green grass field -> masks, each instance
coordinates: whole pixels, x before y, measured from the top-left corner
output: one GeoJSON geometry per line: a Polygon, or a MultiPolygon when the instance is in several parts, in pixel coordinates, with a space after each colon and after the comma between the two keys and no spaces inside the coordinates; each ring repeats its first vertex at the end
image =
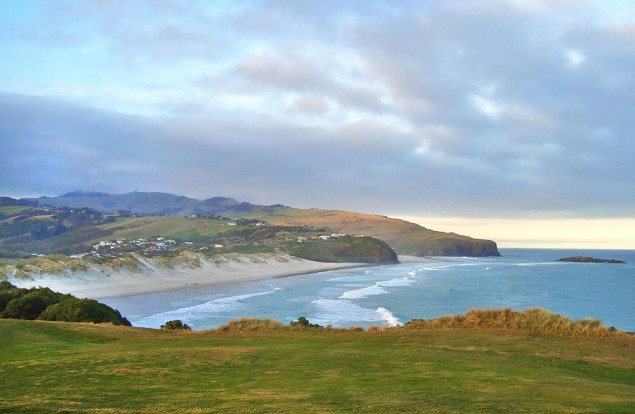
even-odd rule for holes
{"type": "Polygon", "coordinates": [[[27,412],[158,413],[256,412],[323,413],[359,412],[496,413],[635,413],[635,341],[631,338],[579,338],[532,334],[518,331],[451,330],[342,331],[314,330],[224,333],[215,331],[175,332],[101,325],[9,320],[0,320],[0,412],[13,413],[27,412]]]}

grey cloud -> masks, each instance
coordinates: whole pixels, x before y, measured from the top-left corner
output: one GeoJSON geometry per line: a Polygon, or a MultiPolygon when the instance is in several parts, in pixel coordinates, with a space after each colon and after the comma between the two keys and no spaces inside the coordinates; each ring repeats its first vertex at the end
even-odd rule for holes
{"type": "MultiPolygon", "coordinates": [[[[134,29],[126,19],[149,9],[141,7],[124,19],[115,7],[129,8],[130,3],[115,3],[102,20],[102,32],[118,56],[141,56],[138,69],[152,70],[158,62],[198,59],[214,63],[222,56],[232,55],[225,72],[193,72],[186,86],[199,94],[178,105],[163,101],[170,116],[147,118],[110,113],[41,98],[4,94],[0,100],[0,138],[10,161],[1,165],[5,193],[27,188],[49,194],[82,188],[108,191],[159,190],[200,197],[227,195],[257,202],[340,208],[394,214],[429,214],[501,216],[566,212],[570,215],[633,215],[635,204],[635,142],[632,138],[635,79],[634,33],[631,26],[608,25],[598,19],[599,3],[487,1],[437,2],[313,2],[273,1],[253,2],[221,19],[166,3],[159,17],[150,19],[146,31],[134,29]],[[251,95],[269,103],[288,93],[289,101],[280,109],[224,106],[223,94],[251,95]],[[185,17],[192,25],[173,25],[164,17],[172,14],[185,17]],[[572,66],[566,53],[574,49],[585,58],[572,66]],[[257,50],[239,46],[253,43],[263,46],[257,50]],[[340,55],[356,59],[351,66],[340,55]]],[[[87,3],[94,14],[102,2],[87,3]]]]}
{"type": "Polygon", "coordinates": [[[290,107],[293,110],[301,112],[312,115],[324,115],[329,109],[328,102],[324,98],[320,97],[308,97],[294,100],[290,107]]]}

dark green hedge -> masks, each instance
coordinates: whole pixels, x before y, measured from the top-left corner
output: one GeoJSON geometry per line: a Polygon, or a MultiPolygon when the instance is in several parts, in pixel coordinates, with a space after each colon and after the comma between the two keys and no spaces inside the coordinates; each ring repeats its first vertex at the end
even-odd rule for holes
{"type": "Polygon", "coordinates": [[[18,288],[7,281],[1,281],[0,286],[0,318],[21,319],[32,320],[36,319],[54,321],[78,322],[109,323],[120,325],[131,326],[130,322],[115,309],[91,299],[80,299],[68,294],[62,294],[43,287],[27,289],[18,288]]]}

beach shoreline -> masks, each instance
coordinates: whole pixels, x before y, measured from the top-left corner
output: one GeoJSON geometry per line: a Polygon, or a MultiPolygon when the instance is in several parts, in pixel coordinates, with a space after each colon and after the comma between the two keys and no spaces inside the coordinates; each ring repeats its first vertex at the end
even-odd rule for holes
{"type": "Polygon", "coordinates": [[[287,255],[256,254],[254,255],[230,255],[217,259],[207,259],[201,258],[197,265],[185,265],[166,268],[151,260],[138,257],[140,268],[134,270],[123,268],[115,269],[94,265],[83,271],[66,271],[59,273],[38,273],[31,275],[31,279],[12,277],[8,278],[10,282],[21,288],[46,287],[58,292],[71,294],[77,297],[101,300],[105,299],[222,285],[229,285],[272,278],[278,278],[347,268],[372,266],[366,263],[325,263],[306,260],[287,255]]]}
{"type": "MultiPolygon", "coordinates": [[[[311,261],[287,255],[237,255],[222,261],[201,260],[199,267],[183,266],[172,268],[163,268],[148,260],[143,261],[144,269],[135,271],[126,269],[114,270],[94,267],[86,271],[61,274],[48,274],[34,275],[31,280],[14,278],[10,280],[16,286],[26,288],[44,286],[63,293],[68,293],[78,297],[102,300],[106,299],[200,288],[213,286],[230,285],[272,278],[281,278],[349,268],[380,266],[382,264],[356,263],[328,263],[311,261]]],[[[400,263],[429,263],[438,262],[438,259],[412,256],[399,256],[400,263]]]]}
{"type": "Polygon", "coordinates": [[[99,300],[157,293],[173,292],[184,290],[191,290],[214,286],[229,286],[237,284],[274,278],[282,278],[323,272],[325,271],[373,266],[375,264],[359,263],[323,263],[319,262],[305,261],[305,266],[297,267],[293,265],[293,270],[288,269],[286,270],[275,267],[271,268],[260,268],[249,269],[247,274],[242,275],[230,274],[215,274],[214,279],[210,279],[205,275],[192,275],[184,285],[182,280],[162,280],[159,286],[155,286],[151,288],[142,286],[126,286],[124,291],[121,289],[106,288],[102,290],[91,289],[92,297],[99,300]]]}

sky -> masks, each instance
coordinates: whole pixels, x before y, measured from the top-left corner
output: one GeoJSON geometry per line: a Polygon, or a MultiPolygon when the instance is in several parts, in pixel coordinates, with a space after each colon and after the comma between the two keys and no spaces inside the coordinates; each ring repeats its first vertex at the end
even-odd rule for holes
{"type": "Polygon", "coordinates": [[[0,194],[17,197],[56,195],[75,190],[111,192],[160,191],[200,198],[227,196],[254,203],[340,209],[408,218],[427,227],[494,239],[502,246],[635,248],[635,1],[563,0],[332,1],[262,0],[192,1],[170,0],[17,0],[0,2],[0,189],[0,194]]]}

